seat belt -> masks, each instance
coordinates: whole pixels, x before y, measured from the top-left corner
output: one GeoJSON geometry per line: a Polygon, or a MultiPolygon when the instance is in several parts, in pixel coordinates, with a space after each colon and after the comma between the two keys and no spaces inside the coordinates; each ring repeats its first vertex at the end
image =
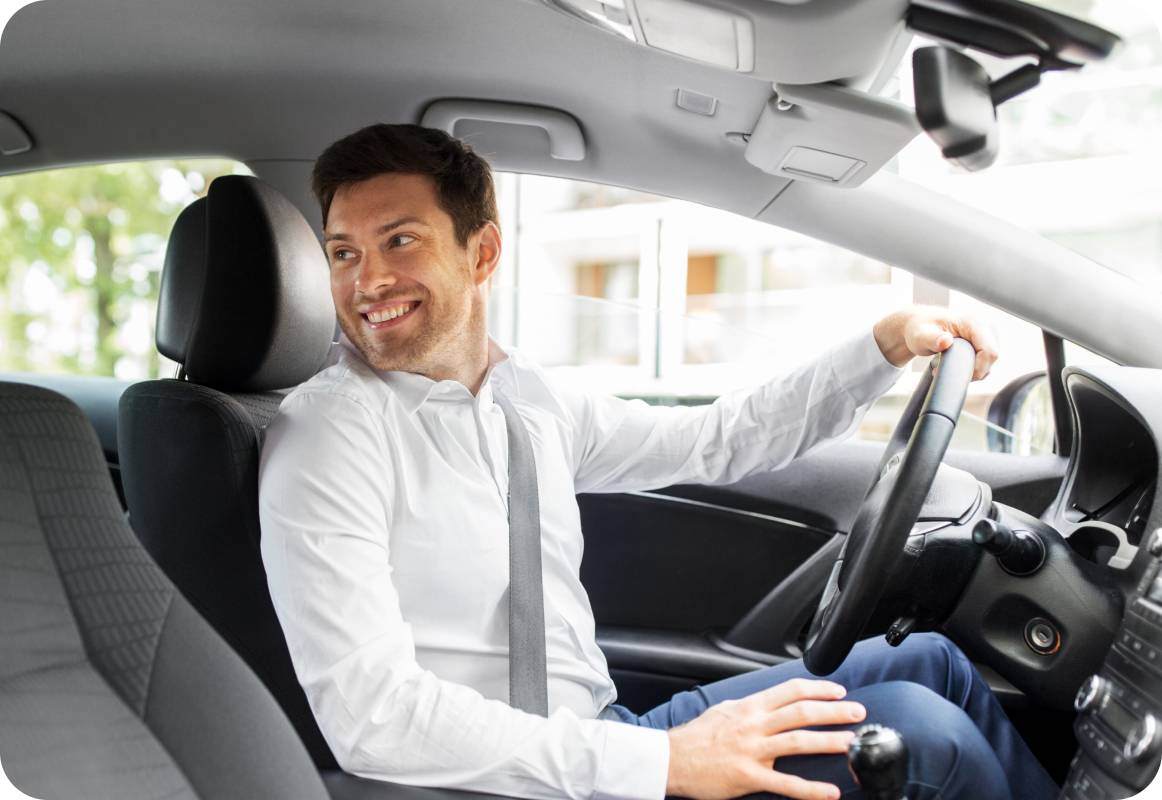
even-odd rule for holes
{"type": "Polygon", "coordinates": [[[526,426],[509,399],[496,393],[494,399],[506,418],[509,460],[508,502],[510,583],[509,590],[509,703],[512,707],[543,716],[548,716],[546,650],[538,484],[531,440],[526,426]]]}

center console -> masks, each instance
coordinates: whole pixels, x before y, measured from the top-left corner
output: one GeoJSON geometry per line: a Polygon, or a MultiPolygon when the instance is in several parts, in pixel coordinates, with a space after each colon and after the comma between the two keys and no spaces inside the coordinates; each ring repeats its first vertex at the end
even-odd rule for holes
{"type": "Polygon", "coordinates": [[[1087,679],[1078,692],[1075,703],[1078,714],[1074,729],[1080,746],[1062,791],[1061,800],[1101,800],[1132,797],[1151,783],[1158,772],[1162,753],[1162,529],[1157,529],[1147,543],[1150,560],[1128,604],[1121,628],[1099,672],[1087,679]]]}

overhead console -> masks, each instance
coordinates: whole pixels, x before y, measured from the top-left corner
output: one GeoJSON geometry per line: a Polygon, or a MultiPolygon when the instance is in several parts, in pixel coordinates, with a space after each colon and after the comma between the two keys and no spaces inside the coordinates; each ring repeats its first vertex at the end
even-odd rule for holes
{"type": "MultiPolygon", "coordinates": [[[[1046,71],[1079,69],[1088,62],[1107,57],[1120,40],[1116,35],[1090,24],[1020,0],[853,0],[843,3],[820,0],[542,0],[549,5],[644,47],[770,82],[774,90],[750,131],[723,132],[746,145],[745,158],[757,168],[785,179],[813,181],[840,188],[858,187],[894,157],[922,128],[938,143],[944,157],[971,171],[992,165],[1000,146],[995,107],[1037,85],[1046,71]],[[942,43],[913,52],[915,109],[879,95],[907,49],[914,31],[942,43]],[[1013,70],[994,80],[964,49],[1016,61],[1013,70]]],[[[718,100],[685,86],[675,90],[678,108],[712,117],[718,100]],[[682,101],[683,92],[702,101],[694,109],[682,101]]]]}

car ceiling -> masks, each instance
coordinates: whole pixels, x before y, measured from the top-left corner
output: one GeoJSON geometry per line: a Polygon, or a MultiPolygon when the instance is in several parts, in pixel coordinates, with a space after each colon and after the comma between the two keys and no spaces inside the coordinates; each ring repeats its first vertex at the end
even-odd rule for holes
{"type": "MultiPolygon", "coordinates": [[[[553,174],[622,185],[689,199],[754,217],[787,183],[748,164],[726,132],[751,130],[772,90],[770,81],[693,62],[623,40],[536,0],[418,0],[414,2],[270,0],[42,0],[21,10],[9,23],[0,46],[0,109],[18,118],[36,142],[31,153],[0,158],[0,172],[20,171],[52,164],[177,155],[215,154],[244,160],[313,160],[329,142],[372,121],[417,122],[427,104],[438,98],[478,98],[545,105],[566,111],[580,120],[588,148],[584,162],[550,161],[545,135],[536,129],[478,123],[456,129],[504,169],[553,174]],[[675,107],[679,87],[718,98],[718,113],[706,118],[675,107]]],[[[816,0],[798,5],[769,0],[735,0],[734,7],[757,18],[767,73],[788,84],[858,79],[878,71],[901,29],[905,0],[816,0]]]]}
{"type": "Polygon", "coordinates": [[[309,166],[327,143],[372,122],[418,122],[428,104],[438,99],[463,98],[546,105],[578,119],[588,147],[583,161],[552,160],[546,134],[533,128],[473,123],[455,128],[500,169],[584,179],[676,197],[743,214],[833,242],[971,294],[1124,364],[1162,367],[1162,317],[1154,312],[1156,300],[1127,280],[1037,235],[881,172],[858,189],[841,189],[775,177],[751,165],[727,132],[750,132],[772,93],[772,80],[792,84],[838,81],[863,88],[900,58],[906,0],[712,0],[754,20],[761,78],[704,65],[629,42],[537,0],[346,0],[336,3],[294,0],[40,0],[15,14],[0,40],[0,108],[23,123],[36,145],[28,153],[0,156],[0,174],[67,164],[153,157],[211,155],[235,157],[288,196],[318,226],[308,187],[309,166]],[[701,116],[676,108],[678,88],[718,98],[716,114],[701,116]],[[1072,286],[1066,301],[1045,286],[1072,286]]]}

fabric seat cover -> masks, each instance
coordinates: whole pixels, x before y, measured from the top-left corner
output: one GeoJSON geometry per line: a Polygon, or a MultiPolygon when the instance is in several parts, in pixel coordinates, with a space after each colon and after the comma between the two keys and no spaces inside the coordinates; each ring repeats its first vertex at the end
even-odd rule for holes
{"type": "Polygon", "coordinates": [[[327,798],[327,792],[298,736],[264,686],[188,603],[146,553],[126,523],[96,435],[81,411],[69,400],[44,388],[0,383],[0,761],[15,786],[34,797],[127,800],[143,798],[327,798]]]}

